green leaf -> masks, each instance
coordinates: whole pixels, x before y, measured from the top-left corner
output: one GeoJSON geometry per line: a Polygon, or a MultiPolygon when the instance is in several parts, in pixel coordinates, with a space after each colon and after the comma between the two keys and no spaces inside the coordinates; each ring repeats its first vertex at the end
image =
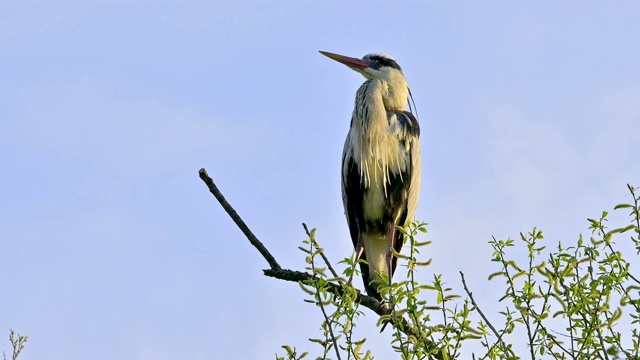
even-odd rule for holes
{"type": "Polygon", "coordinates": [[[287,353],[289,356],[293,356],[294,352],[293,350],[290,346],[284,345],[281,347],[284,348],[287,352],[287,353]]]}
{"type": "Polygon", "coordinates": [[[615,206],[614,209],[615,210],[627,208],[633,208],[633,205],[629,204],[619,204],[615,206]]]}
{"type": "Polygon", "coordinates": [[[620,230],[622,231],[619,232],[623,233],[627,231],[632,230],[636,228],[636,225],[632,225],[634,224],[630,225],[620,230]]]}
{"type": "Polygon", "coordinates": [[[307,339],[311,342],[317,343],[323,346],[325,345],[325,341],[324,340],[316,339],[307,339]]]}
{"type": "Polygon", "coordinates": [[[520,271],[513,276],[513,278],[514,280],[526,274],[527,273],[523,270],[520,271]]]}
{"type": "Polygon", "coordinates": [[[433,241],[428,240],[428,241],[421,242],[415,241],[414,245],[417,247],[422,247],[427,246],[433,243],[431,242],[433,241]]]}

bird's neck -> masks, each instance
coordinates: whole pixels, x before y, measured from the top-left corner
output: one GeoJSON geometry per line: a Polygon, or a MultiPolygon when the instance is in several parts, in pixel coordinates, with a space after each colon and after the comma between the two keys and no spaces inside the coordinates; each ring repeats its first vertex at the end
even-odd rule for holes
{"type": "Polygon", "coordinates": [[[389,82],[379,79],[365,81],[359,89],[356,95],[355,111],[354,115],[362,121],[368,123],[379,117],[386,125],[387,111],[398,112],[405,110],[408,98],[409,92],[407,84],[404,80],[400,82],[389,82]]]}
{"type": "Polygon", "coordinates": [[[404,77],[401,72],[394,71],[386,73],[384,78],[376,80],[381,84],[377,88],[380,92],[386,111],[401,111],[405,110],[409,93],[408,85],[404,77]]]}
{"type": "Polygon", "coordinates": [[[386,83],[386,95],[383,91],[383,96],[382,96],[385,108],[389,111],[401,111],[405,110],[408,99],[408,87],[405,81],[400,84],[386,83]]]}
{"type": "Polygon", "coordinates": [[[365,82],[358,90],[348,140],[351,144],[354,152],[353,156],[360,169],[364,187],[377,186],[386,191],[385,184],[389,181],[390,172],[398,173],[400,169],[407,166],[404,162],[399,161],[399,137],[390,123],[390,112],[404,111],[408,95],[408,90],[405,83],[404,91],[400,88],[395,88],[385,81],[378,79],[373,79],[365,82]]]}

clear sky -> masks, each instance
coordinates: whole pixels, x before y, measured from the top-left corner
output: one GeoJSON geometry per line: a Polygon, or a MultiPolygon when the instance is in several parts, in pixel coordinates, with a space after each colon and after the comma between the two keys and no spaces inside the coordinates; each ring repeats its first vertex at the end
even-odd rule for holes
{"type": "MultiPolygon", "coordinates": [[[[318,228],[318,239],[335,263],[352,251],[340,196],[340,158],[360,75],[318,53],[322,50],[358,57],[373,51],[392,54],[403,68],[418,107],[423,158],[422,193],[416,217],[429,223],[431,245],[425,253],[434,263],[419,274],[426,281],[439,272],[450,286],[462,293],[458,270],[466,273],[471,288],[490,313],[497,313],[502,282],[486,280],[496,269],[487,240],[512,237],[537,225],[550,243],[574,241],[580,232],[588,235],[586,219],[627,200],[626,182],[640,186],[640,45],[640,2],[625,2],[361,2],[75,2],[35,3],[3,1],[0,9],[0,340],[13,328],[31,337],[21,359],[271,359],[284,343],[314,352],[318,347],[305,340],[318,334],[320,317],[297,286],[262,276],[267,264],[232,223],[198,177],[198,168],[205,167],[238,212],[284,267],[302,270],[304,257],[297,247],[305,237],[301,222],[318,228]]],[[[386,347],[391,336],[374,329],[375,317],[369,312],[358,329],[380,358],[391,358],[386,347]]],[[[8,352],[8,341],[1,340],[0,348],[8,352]]]]}

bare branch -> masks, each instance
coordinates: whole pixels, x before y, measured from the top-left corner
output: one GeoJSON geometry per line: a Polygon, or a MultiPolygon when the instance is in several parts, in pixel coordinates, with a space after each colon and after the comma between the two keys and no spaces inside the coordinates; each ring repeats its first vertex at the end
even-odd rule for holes
{"type": "Polygon", "coordinates": [[[281,267],[271,254],[251,231],[233,208],[226,200],[217,187],[212,179],[208,175],[205,169],[201,168],[199,171],[199,176],[205,183],[211,192],[219,202],[220,204],[232,219],[254,247],[258,250],[268,263],[271,268],[275,270],[281,269],[281,267]]]}
{"type": "Polygon", "coordinates": [[[465,279],[464,274],[461,270],[460,273],[463,285],[465,291],[469,297],[473,306],[475,307],[482,318],[485,322],[490,328],[499,341],[500,341],[501,337],[488,319],[481,310],[478,305],[475,301],[472,294],[469,290],[466,283],[465,279]]]}

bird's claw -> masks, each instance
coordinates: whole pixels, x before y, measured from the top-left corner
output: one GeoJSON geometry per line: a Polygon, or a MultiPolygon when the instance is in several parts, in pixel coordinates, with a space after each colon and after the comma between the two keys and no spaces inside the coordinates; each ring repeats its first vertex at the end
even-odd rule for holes
{"type": "Polygon", "coordinates": [[[381,300],[377,310],[380,314],[381,313],[387,314],[389,311],[388,302],[385,300],[381,300]]]}

